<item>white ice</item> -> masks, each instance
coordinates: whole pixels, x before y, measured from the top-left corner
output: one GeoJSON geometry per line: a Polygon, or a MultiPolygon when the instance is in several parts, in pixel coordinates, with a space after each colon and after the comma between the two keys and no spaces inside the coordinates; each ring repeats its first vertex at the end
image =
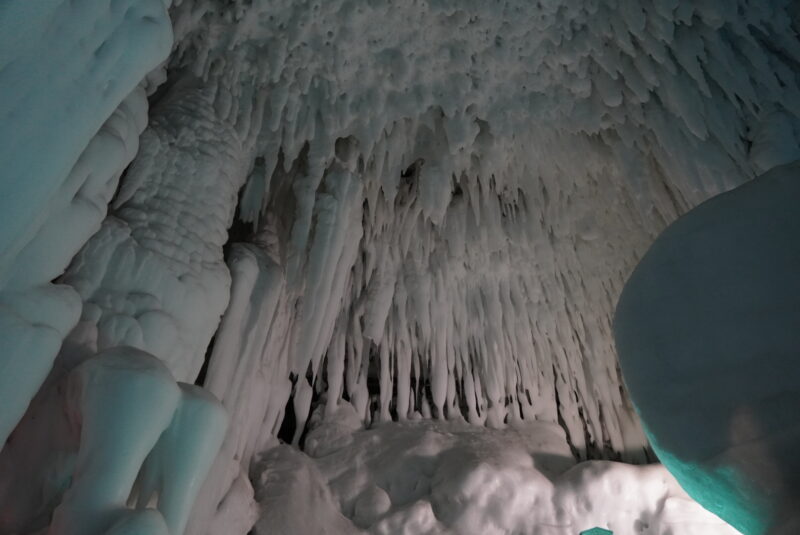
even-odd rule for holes
{"type": "MultiPolygon", "coordinates": [[[[496,437],[533,422],[561,427],[572,458],[648,460],[648,443],[619,374],[610,321],[624,282],[651,241],[675,218],[708,198],[799,157],[800,123],[798,9],[793,0],[549,0],[439,0],[404,2],[349,0],[4,0],[0,6],[0,431],[0,533],[69,532],[85,519],[87,533],[184,532],[194,535],[243,535],[269,515],[253,472],[291,419],[296,427],[288,441],[300,445],[322,398],[328,419],[350,409],[349,428],[424,419],[496,437]],[[181,399],[154,410],[144,395],[126,390],[151,378],[158,375],[156,395],[181,399]],[[99,449],[110,471],[98,474],[86,454],[99,449]],[[88,376],[121,388],[80,386],[88,376]],[[135,403],[119,406],[115,394],[131,395],[135,403]],[[101,483],[115,492],[100,495],[101,483]]],[[[352,516],[365,525],[394,498],[373,488],[352,516]]],[[[335,510],[339,496],[325,477],[291,492],[316,492],[320,510],[335,510]]],[[[437,525],[432,501],[391,521],[437,525]]],[[[660,469],[619,468],[635,490],[660,469]]],[[[300,453],[283,448],[288,466],[313,472],[300,453]]]]}
{"type": "Polygon", "coordinates": [[[259,456],[252,473],[256,496],[263,513],[254,530],[254,534],[295,533],[410,535],[498,535],[514,533],[536,533],[548,535],[574,535],[594,527],[609,529],[616,535],[664,534],[697,535],[738,535],[735,530],[705,510],[686,495],[662,465],[638,466],[606,461],[576,462],[565,439],[564,430],[555,424],[526,423],[499,431],[461,423],[422,421],[378,425],[369,430],[352,429],[354,410],[347,404],[333,416],[316,422],[306,437],[306,454],[282,444],[259,456]]]}

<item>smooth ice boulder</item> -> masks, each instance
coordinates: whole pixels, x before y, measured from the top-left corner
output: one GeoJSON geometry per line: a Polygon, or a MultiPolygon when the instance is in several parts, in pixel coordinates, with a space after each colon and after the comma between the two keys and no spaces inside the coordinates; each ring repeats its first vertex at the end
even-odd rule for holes
{"type": "Polygon", "coordinates": [[[139,487],[138,506],[144,507],[157,497],[157,509],[162,513],[171,534],[183,534],[197,494],[222,443],[228,423],[228,416],[221,404],[206,390],[194,385],[178,383],[181,392],[180,399],[170,424],[161,435],[147,459],[139,476],[139,487]]]}
{"type": "MultiPolygon", "coordinates": [[[[67,411],[74,425],[80,429],[80,445],[71,484],[53,515],[48,535],[99,535],[116,525],[127,512],[126,504],[142,464],[168,425],[181,399],[181,391],[162,362],[151,355],[133,348],[119,347],[102,353],[84,362],[73,370],[70,377],[67,411]]],[[[128,528],[118,527],[124,533],[129,533],[128,528]]]]}
{"type": "Polygon", "coordinates": [[[628,280],[615,313],[615,336],[624,379],[658,456],[693,498],[745,534],[783,533],[798,520],[800,497],[800,359],[800,221],[800,162],[775,169],[736,189],[707,201],[679,219],[657,239],[628,280]]]}
{"type": "Polygon", "coordinates": [[[193,503],[224,438],[229,418],[222,405],[207,391],[195,385],[176,383],[164,363],[148,353],[129,347],[118,347],[104,351],[80,364],[71,372],[67,382],[67,412],[71,425],[80,432],[80,444],[70,485],[54,513],[47,535],[180,535],[184,533],[193,503]],[[137,512],[130,510],[135,504],[137,512]]]}

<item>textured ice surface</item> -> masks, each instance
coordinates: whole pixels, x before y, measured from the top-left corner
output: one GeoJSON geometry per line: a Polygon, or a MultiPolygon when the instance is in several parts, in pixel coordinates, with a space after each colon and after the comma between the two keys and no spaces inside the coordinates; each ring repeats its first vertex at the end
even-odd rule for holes
{"type": "Polygon", "coordinates": [[[112,529],[145,529],[134,526],[164,523],[170,533],[182,533],[196,495],[226,432],[227,416],[219,403],[197,386],[177,384],[163,363],[148,353],[126,347],[107,350],[84,361],[65,376],[51,377],[31,407],[31,414],[46,420],[44,430],[29,419],[22,422],[6,445],[0,466],[2,477],[3,529],[34,530],[49,526],[49,534],[103,535],[112,529]],[[153,515],[135,516],[128,507],[129,502],[156,508],[158,521],[153,515]],[[35,435],[45,442],[57,437],[58,443],[31,444],[22,439],[35,435]]]}
{"type": "Polygon", "coordinates": [[[247,132],[238,131],[236,121],[218,111],[219,102],[232,98],[227,87],[207,81],[203,86],[191,76],[172,87],[151,112],[148,128],[141,137],[139,154],[129,169],[104,224],[78,254],[61,280],[77,290],[84,302],[82,320],[97,327],[97,349],[125,345],[148,351],[164,360],[176,379],[193,382],[200,369],[205,351],[228,302],[230,278],[223,260],[222,246],[226,240],[236,202],[236,193],[246,177],[245,159],[247,132]]]}
{"type": "Polygon", "coordinates": [[[620,299],[615,322],[616,339],[625,380],[660,458],[695,499],[746,534],[758,535],[800,519],[797,515],[800,498],[800,462],[796,454],[800,433],[800,372],[797,362],[800,291],[797,274],[800,263],[800,215],[795,202],[800,192],[800,163],[776,168],[743,186],[704,203],[675,222],[658,239],[635,270],[620,299]]]}
{"type": "MultiPolygon", "coordinates": [[[[0,7],[0,334],[1,438],[17,427],[0,455],[0,531],[34,532],[46,529],[54,509],[69,517],[71,501],[85,499],[75,477],[81,452],[111,438],[99,433],[86,442],[64,414],[66,384],[100,353],[158,358],[171,378],[167,389],[196,400],[177,380],[193,383],[206,362],[203,385],[222,401],[231,422],[206,484],[197,490],[223,418],[213,403],[197,428],[180,408],[159,414],[140,438],[159,438],[151,450],[136,442],[137,461],[117,442],[105,455],[127,471],[114,485],[121,494],[134,469],[140,479],[170,468],[159,513],[135,513],[125,504],[88,500],[93,529],[125,534],[145,529],[180,531],[188,504],[171,500],[199,494],[186,531],[194,535],[247,533],[258,515],[250,471],[253,458],[275,444],[283,424],[296,426],[290,442],[300,443],[312,409],[324,398],[327,417],[353,412],[329,426],[316,451],[335,448],[353,425],[424,417],[497,428],[537,420],[562,426],[572,456],[644,460],[647,443],[622,385],[611,340],[610,314],[623,282],[650,241],[672,220],[699,202],[797,156],[800,108],[796,3],[789,0],[673,1],[667,0],[437,1],[192,0],[108,0],[6,0],[0,7]],[[195,436],[208,436],[209,448],[174,461],[173,451],[195,436]],[[160,69],[171,43],[167,7],[173,22],[174,52],[160,69]]],[[[369,523],[386,504],[386,497],[373,487],[359,504],[358,523],[369,523]]],[[[404,512],[422,528],[438,523],[430,503],[404,512]]],[[[102,419],[131,410],[110,403],[102,419]]]]}
{"type": "Polygon", "coordinates": [[[196,507],[191,533],[205,533],[208,519],[255,454],[274,441],[288,406],[297,424],[296,440],[316,396],[326,394],[331,412],[346,398],[364,422],[414,417],[459,419],[498,428],[520,419],[560,422],[576,455],[643,460],[646,441],[623,389],[611,341],[610,317],[622,284],[647,246],[670,221],[707,198],[745,182],[764,169],[796,159],[800,99],[796,66],[800,54],[791,2],[500,2],[421,2],[398,5],[382,2],[252,3],[233,11],[209,2],[184,2],[173,9],[178,46],[171,65],[200,77],[264,90],[265,106],[238,214],[256,225],[249,244],[231,246],[232,299],[212,349],[206,384],[232,413],[232,429],[196,507]]]}
{"type": "Polygon", "coordinates": [[[120,174],[136,152],[138,137],[146,122],[146,103],[143,91],[135,86],[168,54],[172,33],[162,0],[128,1],[92,0],[75,4],[54,0],[35,4],[22,0],[9,0],[0,7],[0,190],[2,220],[0,238],[0,334],[4,348],[0,361],[3,372],[0,388],[0,442],[4,442],[46,376],[62,340],[75,323],[81,306],[72,289],[48,285],[100,224],[120,174]]]}
{"type": "Polygon", "coordinates": [[[126,510],[125,506],[143,462],[169,423],[172,414],[178,406],[180,391],[163,364],[151,356],[134,350],[112,350],[85,361],[73,371],[69,382],[66,408],[72,424],[80,430],[80,446],[76,457],[72,480],[59,505],[55,510],[49,532],[61,535],[91,535],[105,533],[126,510]],[[125,452],[124,457],[119,455],[120,450],[125,452]]]}
{"type": "Polygon", "coordinates": [[[306,441],[324,437],[327,444],[333,436],[328,426],[339,424],[338,444],[323,452],[306,449],[310,457],[283,444],[266,452],[254,466],[253,479],[262,514],[254,530],[257,535],[279,532],[288,534],[321,533],[332,535],[361,533],[395,535],[498,535],[515,533],[555,535],[574,535],[599,525],[618,535],[662,534],[689,535],[737,535],[736,531],[689,499],[662,465],[635,466],[612,462],[590,461],[576,464],[561,428],[554,424],[526,423],[503,430],[492,430],[463,423],[422,421],[379,425],[369,430],[350,430],[343,414],[313,424],[306,441]]]}
{"type": "MultiPolygon", "coordinates": [[[[97,317],[81,285],[51,284],[101,225],[121,175],[136,154],[148,114],[147,95],[161,76],[149,72],[167,57],[173,40],[166,2],[159,0],[130,1],[104,0],[28,2],[9,0],[0,7],[0,196],[2,223],[0,231],[0,415],[0,529],[3,533],[98,534],[182,534],[194,497],[225,434],[227,417],[217,402],[194,386],[179,386],[160,359],[136,349],[163,349],[164,318],[139,313],[138,319],[151,328],[148,347],[130,343],[136,336],[124,322],[91,324],[97,317]],[[127,506],[130,496],[149,490],[146,502],[159,510],[133,511],[127,506]],[[150,479],[134,485],[140,475],[150,479]],[[72,331],[82,314],[85,320],[72,331]]],[[[107,264],[95,261],[94,272],[108,275],[107,264]]],[[[126,294],[138,291],[134,278],[127,280],[126,294]]],[[[108,307],[109,292],[100,300],[108,307]]],[[[113,267],[123,271],[124,259],[113,267]]]]}
{"type": "MultiPolygon", "coordinates": [[[[167,56],[171,42],[171,31],[163,0],[86,0],[77,4],[56,0],[35,4],[22,0],[7,0],[0,8],[0,81],[3,97],[0,101],[0,160],[4,165],[0,193],[4,200],[3,227],[0,233],[0,256],[4,273],[19,251],[39,230],[48,218],[61,215],[67,203],[83,200],[75,192],[84,184],[65,181],[92,138],[121,102],[156,64],[167,56]]],[[[100,154],[95,163],[102,165],[109,154],[100,154]]],[[[60,259],[42,263],[59,265],[60,259]]]]}

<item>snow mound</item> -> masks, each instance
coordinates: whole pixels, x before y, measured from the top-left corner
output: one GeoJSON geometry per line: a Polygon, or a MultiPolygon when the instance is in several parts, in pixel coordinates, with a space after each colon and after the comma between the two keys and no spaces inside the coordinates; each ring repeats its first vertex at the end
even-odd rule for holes
{"type": "Polygon", "coordinates": [[[262,520],[256,525],[271,526],[268,520],[281,517],[280,532],[290,535],[305,533],[310,521],[326,527],[319,533],[340,534],[360,532],[356,526],[371,534],[486,535],[524,534],[571,535],[596,527],[608,528],[616,535],[666,534],[683,535],[737,535],[737,532],[689,498],[662,465],[636,466],[606,461],[574,462],[561,427],[550,424],[527,424],[503,430],[480,428],[463,423],[424,421],[386,424],[354,432],[348,444],[319,457],[308,457],[283,445],[269,451],[262,459],[271,461],[275,476],[257,477],[257,496],[261,495],[262,520]],[[288,499],[291,491],[309,487],[319,489],[306,494],[313,500],[324,496],[325,507],[315,507],[312,519],[304,513],[305,501],[288,499]],[[292,457],[296,466],[279,461],[292,457]],[[343,523],[342,514],[354,523],[343,523]]]}

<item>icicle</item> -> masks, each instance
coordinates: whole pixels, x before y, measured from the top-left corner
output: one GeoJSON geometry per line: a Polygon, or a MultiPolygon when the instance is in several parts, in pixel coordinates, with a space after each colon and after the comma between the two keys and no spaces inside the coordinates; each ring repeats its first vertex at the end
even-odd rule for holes
{"type": "Polygon", "coordinates": [[[341,315],[337,323],[330,347],[329,346],[327,357],[327,375],[328,385],[327,390],[328,396],[325,411],[326,416],[332,416],[337,409],[341,394],[342,382],[344,376],[346,343],[345,334],[346,319],[344,315],[341,315]]]}
{"type": "Polygon", "coordinates": [[[388,344],[382,344],[379,348],[380,374],[380,421],[391,421],[391,417],[389,411],[390,402],[392,401],[392,385],[391,362],[391,356],[389,352],[388,344]]]}
{"type": "Polygon", "coordinates": [[[313,391],[312,387],[304,376],[300,376],[297,380],[295,387],[293,401],[293,406],[295,417],[296,426],[292,441],[293,446],[299,446],[299,442],[302,435],[305,430],[305,425],[308,419],[313,391]]]}

